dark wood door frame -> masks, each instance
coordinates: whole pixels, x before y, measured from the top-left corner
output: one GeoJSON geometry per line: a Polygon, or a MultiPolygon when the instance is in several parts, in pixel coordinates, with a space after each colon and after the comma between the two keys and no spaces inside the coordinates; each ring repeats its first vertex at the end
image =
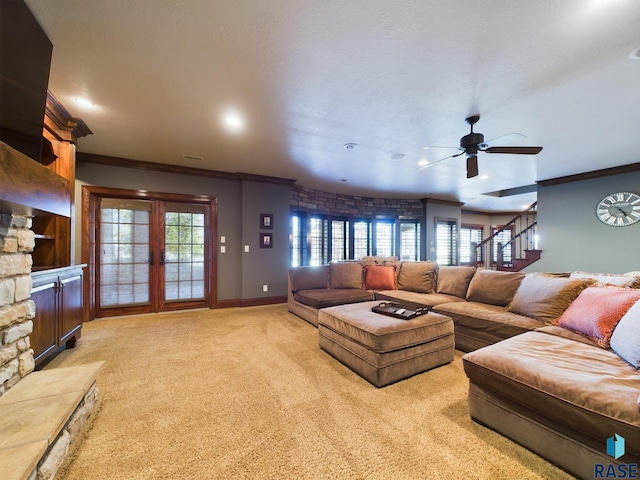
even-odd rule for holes
{"type": "MultiPolygon", "coordinates": [[[[209,227],[205,231],[207,248],[205,252],[205,300],[201,306],[210,308],[216,304],[217,266],[216,244],[217,236],[217,198],[203,195],[189,195],[141,190],[133,190],[83,185],[82,190],[82,237],[81,241],[82,263],[87,263],[87,278],[84,284],[84,320],[89,321],[96,318],[97,309],[96,294],[96,247],[97,243],[96,234],[96,227],[98,207],[102,198],[115,198],[145,200],[157,200],[171,202],[194,203],[204,205],[208,207],[207,223],[209,227]]],[[[131,314],[140,313],[134,306],[123,309],[122,314],[131,314]]],[[[177,302],[172,308],[181,308],[177,302]]]]}

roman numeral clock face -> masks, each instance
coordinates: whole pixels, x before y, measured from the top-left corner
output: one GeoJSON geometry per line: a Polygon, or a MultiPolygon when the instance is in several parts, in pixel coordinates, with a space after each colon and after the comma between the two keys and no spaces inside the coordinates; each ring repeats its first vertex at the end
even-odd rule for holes
{"type": "Polygon", "coordinates": [[[611,194],[602,199],[597,205],[596,212],[598,219],[607,225],[617,227],[628,226],[640,221],[640,196],[634,193],[626,192],[620,192],[611,194]]]}

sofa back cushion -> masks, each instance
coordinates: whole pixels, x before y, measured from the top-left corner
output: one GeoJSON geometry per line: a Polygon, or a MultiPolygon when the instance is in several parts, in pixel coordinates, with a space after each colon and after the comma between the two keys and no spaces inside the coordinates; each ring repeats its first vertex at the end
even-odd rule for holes
{"type": "Polygon", "coordinates": [[[434,262],[427,261],[423,262],[402,262],[397,280],[398,289],[420,293],[432,293],[435,291],[436,279],[436,265],[434,262]]]}
{"type": "Polygon", "coordinates": [[[468,301],[501,306],[507,306],[513,298],[525,274],[521,272],[509,272],[483,269],[479,269],[474,275],[469,285],[466,297],[467,302],[468,301]]]}
{"type": "Polygon", "coordinates": [[[303,290],[323,288],[327,288],[329,279],[329,268],[327,264],[322,266],[311,266],[291,267],[289,270],[289,275],[291,288],[294,293],[303,290]]]}
{"type": "Polygon", "coordinates": [[[591,279],[595,281],[597,286],[614,286],[626,288],[640,288],[640,277],[627,274],[621,275],[615,275],[603,273],[572,272],[569,278],[580,279],[591,279]]]}
{"type": "Polygon", "coordinates": [[[610,343],[611,349],[637,369],[640,368],[640,301],[637,301],[626,313],[615,328],[611,337],[610,343]]]}
{"type": "Polygon", "coordinates": [[[526,316],[550,323],[559,318],[568,307],[583,290],[594,282],[590,279],[573,279],[536,273],[525,275],[512,300],[507,307],[507,310],[520,315],[526,316]]]}
{"type": "Polygon", "coordinates": [[[363,266],[360,262],[331,262],[329,265],[330,269],[329,282],[329,288],[336,289],[364,289],[363,266]]]}
{"type": "Polygon", "coordinates": [[[396,289],[395,269],[393,266],[371,265],[366,265],[364,268],[365,284],[365,290],[392,290],[396,289]]]}
{"type": "Polygon", "coordinates": [[[634,289],[611,287],[591,287],[582,291],[557,321],[557,325],[569,329],[586,336],[602,347],[608,349],[610,345],[610,339],[616,325],[627,312],[640,298],[640,290],[634,289]]]}
{"type": "Polygon", "coordinates": [[[453,266],[444,266],[438,268],[437,277],[437,284],[436,293],[452,295],[463,299],[466,298],[467,290],[470,282],[476,271],[475,267],[453,266]]]}

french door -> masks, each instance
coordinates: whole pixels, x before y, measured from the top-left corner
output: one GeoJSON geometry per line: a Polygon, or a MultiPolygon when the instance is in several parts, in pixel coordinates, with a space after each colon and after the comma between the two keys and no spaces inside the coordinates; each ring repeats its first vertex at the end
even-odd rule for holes
{"type": "Polygon", "coordinates": [[[181,309],[206,307],[212,305],[212,275],[213,253],[212,214],[214,201],[192,201],[172,194],[170,199],[159,195],[146,198],[125,197],[120,190],[118,196],[101,196],[93,200],[94,233],[90,236],[94,239],[93,272],[95,279],[93,283],[94,318],[135,313],[147,313],[181,309]]]}

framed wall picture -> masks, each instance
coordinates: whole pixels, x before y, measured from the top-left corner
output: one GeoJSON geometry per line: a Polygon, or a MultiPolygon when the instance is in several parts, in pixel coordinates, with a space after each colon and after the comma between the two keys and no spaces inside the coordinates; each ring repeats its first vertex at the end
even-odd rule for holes
{"type": "Polygon", "coordinates": [[[273,215],[271,214],[260,214],[260,228],[265,229],[272,229],[273,227],[273,215]]]}
{"type": "Polygon", "coordinates": [[[263,248],[272,248],[273,240],[272,235],[274,234],[270,233],[260,233],[260,247],[263,248]]]}

